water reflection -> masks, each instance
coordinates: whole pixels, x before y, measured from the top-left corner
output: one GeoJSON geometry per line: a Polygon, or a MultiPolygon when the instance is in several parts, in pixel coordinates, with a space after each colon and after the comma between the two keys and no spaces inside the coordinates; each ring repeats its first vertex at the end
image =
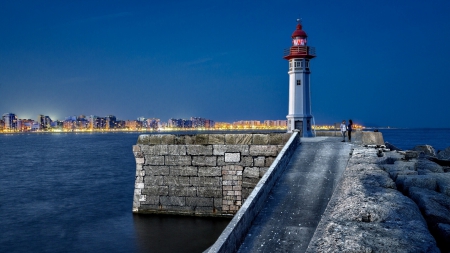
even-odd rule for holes
{"type": "Polygon", "coordinates": [[[175,216],[171,215],[135,214],[133,214],[133,218],[137,241],[137,247],[140,253],[149,252],[155,253],[172,252],[202,252],[212,245],[228,224],[231,219],[223,218],[201,217],[175,216]]]}

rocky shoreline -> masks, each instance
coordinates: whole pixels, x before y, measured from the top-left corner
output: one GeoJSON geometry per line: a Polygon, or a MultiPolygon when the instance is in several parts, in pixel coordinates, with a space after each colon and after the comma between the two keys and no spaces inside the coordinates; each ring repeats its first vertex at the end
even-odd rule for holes
{"type": "Polygon", "coordinates": [[[381,146],[354,146],[348,165],[336,190],[309,245],[307,252],[450,252],[450,167],[440,165],[433,161],[440,160],[446,161],[450,159],[450,147],[443,151],[436,153],[432,147],[427,145],[418,146],[410,151],[402,151],[387,143],[388,148],[381,146]]]}

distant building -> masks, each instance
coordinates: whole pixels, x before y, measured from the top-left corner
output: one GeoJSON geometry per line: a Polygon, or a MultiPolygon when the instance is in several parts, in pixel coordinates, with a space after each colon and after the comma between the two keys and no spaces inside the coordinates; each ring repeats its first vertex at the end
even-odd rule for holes
{"type": "Polygon", "coordinates": [[[106,127],[106,129],[116,129],[117,127],[116,121],[117,121],[116,117],[113,115],[109,115],[105,117],[106,123],[105,121],[106,127]]]}
{"type": "Polygon", "coordinates": [[[17,129],[17,117],[15,114],[11,113],[4,113],[2,117],[4,124],[4,130],[11,131],[16,131],[17,129]]]}

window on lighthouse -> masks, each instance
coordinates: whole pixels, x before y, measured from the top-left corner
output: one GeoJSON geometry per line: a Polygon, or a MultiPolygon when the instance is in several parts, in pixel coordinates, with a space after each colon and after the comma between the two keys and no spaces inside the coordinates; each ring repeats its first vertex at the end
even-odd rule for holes
{"type": "Polygon", "coordinates": [[[297,37],[293,39],[293,45],[296,46],[302,46],[306,45],[306,38],[303,38],[297,37]]]}
{"type": "Polygon", "coordinates": [[[297,80],[296,83],[297,81],[297,85],[301,85],[301,80],[297,80]]]}

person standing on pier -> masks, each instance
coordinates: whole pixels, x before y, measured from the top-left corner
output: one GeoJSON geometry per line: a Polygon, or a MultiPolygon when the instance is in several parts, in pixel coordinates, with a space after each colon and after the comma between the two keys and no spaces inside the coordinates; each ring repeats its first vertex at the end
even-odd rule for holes
{"type": "Polygon", "coordinates": [[[346,122],[347,121],[343,120],[340,126],[340,129],[343,136],[343,138],[342,142],[345,142],[345,134],[347,130],[346,122]]]}
{"type": "Polygon", "coordinates": [[[348,134],[348,141],[351,142],[351,134],[353,126],[353,123],[351,119],[349,119],[349,123],[347,128],[348,134]]]}

